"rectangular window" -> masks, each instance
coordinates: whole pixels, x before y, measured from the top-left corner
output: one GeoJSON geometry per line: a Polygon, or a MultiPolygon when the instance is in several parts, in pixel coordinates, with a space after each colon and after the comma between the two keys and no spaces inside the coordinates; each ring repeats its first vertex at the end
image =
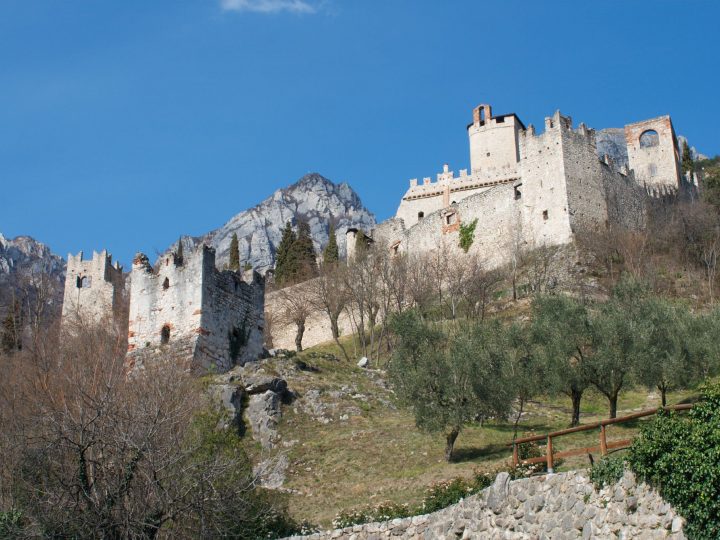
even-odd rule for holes
{"type": "Polygon", "coordinates": [[[548,210],[544,210],[543,213],[543,220],[548,220],[548,210]]]}

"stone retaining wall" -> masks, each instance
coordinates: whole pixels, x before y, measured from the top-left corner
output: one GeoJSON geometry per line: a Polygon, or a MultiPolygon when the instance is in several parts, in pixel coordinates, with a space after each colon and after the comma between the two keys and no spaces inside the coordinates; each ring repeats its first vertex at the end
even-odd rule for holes
{"type": "Polygon", "coordinates": [[[585,470],[511,481],[507,473],[499,474],[493,486],[452,506],[431,514],[361,525],[315,534],[304,538],[362,540],[389,538],[422,539],[476,538],[489,539],[539,539],[640,538],[645,539],[664,538],[683,539],[683,520],[657,493],[644,483],[637,483],[633,474],[629,472],[615,485],[596,491],[585,470]]]}

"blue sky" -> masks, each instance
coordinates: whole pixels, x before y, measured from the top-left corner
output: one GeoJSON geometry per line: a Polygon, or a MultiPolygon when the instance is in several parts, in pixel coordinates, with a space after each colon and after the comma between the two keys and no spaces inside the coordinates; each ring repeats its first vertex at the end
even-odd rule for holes
{"type": "Polygon", "coordinates": [[[0,231],[7,236],[30,234],[61,254],[106,247],[126,264],[137,250],[153,255],[183,234],[204,234],[307,172],[317,171],[336,182],[348,181],[380,220],[393,214],[410,178],[435,175],[446,161],[455,170],[469,166],[465,127],[476,104],[489,101],[497,113],[516,112],[525,122],[540,125],[556,108],[595,128],[615,126],[663,114],[671,114],[677,131],[705,154],[719,154],[718,58],[720,2],[713,0],[571,0],[563,1],[517,0],[124,0],[4,0],[0,1],[0,231]]]}

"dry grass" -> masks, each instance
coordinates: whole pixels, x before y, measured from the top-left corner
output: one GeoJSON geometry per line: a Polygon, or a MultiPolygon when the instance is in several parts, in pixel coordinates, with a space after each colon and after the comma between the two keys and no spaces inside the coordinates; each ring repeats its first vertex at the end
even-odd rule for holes
{"type": "MultiPolygon", "coordinates": [[[[475,470],[493,470],[507,463],[511,454],[506,444],[512,439],[513,429],[509,422],[496,422],[464,428],[457,442],[455,463],[446,463],[443,458],[444,444],[442,435],[421,433],[415,426],[411,411],[396,407],[391,392],[385,387],[382,372],[363,370],[344,361],[334,361],[318,358],[319,353],[337,353],[331,343],[304,352],[298,357],[318,368],[319,372],[287,371],[293,360],[273,360],[275,369],[287,376],[290,386],[302,396],[309,390],[319,390],[322,402],[331,404],[330,423],[323,423],[304,410],[299,400],[284,409],[280,430],[283,440],[278,451],[288,453],[290,463],[284,488],[290,490],[290,510],[295,518],[327,526],[340,510],[348,510],[384,501],[413,504],[420,501],[425,490],[433,483],[460,476],[470,477],[475,470]]],[[[519,426],[519,436],[558,430],[568,426],[571,411],[569,399],[554,397],[531,402],[519,426]]],[[[619,415],[659,405],[659,396],[637,387],[622,394],[619,404],[619,415]]],[[[608,409],[605,397],[589,390],[583,400],[581,422],[588,423],[606,417],[608,409]]],[[[554,441],[555,451],[598,444],[598,432],[580,433],[554,441]]],[[[608,440],[627,438],[636,433],[642,420],[608,428],[608,440]]],[[[579,456],[564,462],[558,469],[588,467],[588,457],[579,456]]],[[[670,394],[669,403],[676,403],[696,395],[693,391],[670,394]]]]}

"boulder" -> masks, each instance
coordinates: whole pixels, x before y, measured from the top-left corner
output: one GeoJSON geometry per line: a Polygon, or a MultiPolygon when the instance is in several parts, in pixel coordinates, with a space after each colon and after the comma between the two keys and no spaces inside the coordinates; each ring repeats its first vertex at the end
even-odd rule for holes
{"type": "Polygon", "coordinates": [[[252,435],[255,440],[259,441],[264,449],[272,449],[278,441],[277,426],[281,416],[281,396],[275,392],[268,390],[261,394],[254,394],[250,396],[247,408],[247,417],[252,431],[252,435]]]}
{"type": "Polygon", "coordinates": [[[365,368],[368,366],[369,362],[367,358],[368,357],[363,357],[357,362],[357,366],[361,368],[365,368]]]}

